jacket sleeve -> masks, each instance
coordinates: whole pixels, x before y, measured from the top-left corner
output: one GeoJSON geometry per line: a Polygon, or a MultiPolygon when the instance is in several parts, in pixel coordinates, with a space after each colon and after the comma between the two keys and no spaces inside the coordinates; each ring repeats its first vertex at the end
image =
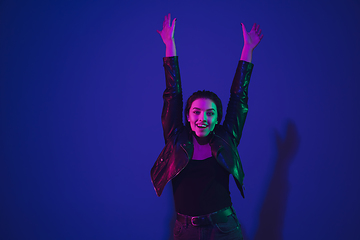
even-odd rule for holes
{"type": "Polygon", "coordinates": [[[177,133],[183,125],[182,122],[182,114],[183,102],[180,75],[178,61],[178,56],[168,57],[163,58],[163,64],[165,72],[166,88],[163,94],[163,98],[164,102],[161,119],[163,128],[165,143],[167,143],[169,139],[177,133]]]}
{"type": "Polygon", "coordinates": [[[240,145],[239,144],[247,114],[248,110],[248,87],[253,67],[253,64],[248,62],[243,61],[239,61],[233,81],[230,92],[230,99],[227,107],[225,119],[223,125],[233,139],[236,146],[240,145]]]}

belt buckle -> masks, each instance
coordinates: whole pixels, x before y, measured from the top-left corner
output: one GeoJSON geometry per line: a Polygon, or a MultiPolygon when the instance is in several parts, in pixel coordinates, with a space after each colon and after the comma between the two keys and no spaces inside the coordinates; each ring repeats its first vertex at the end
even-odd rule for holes
{"type": "Polygon", "coordinates": [[[196,217],[191,217],[191,224],[196,227],[199,226],[200,226],[199,222],[198,224],[194,223],[194,219],[200,219],[200,217],[194,216],[196,217]]]}

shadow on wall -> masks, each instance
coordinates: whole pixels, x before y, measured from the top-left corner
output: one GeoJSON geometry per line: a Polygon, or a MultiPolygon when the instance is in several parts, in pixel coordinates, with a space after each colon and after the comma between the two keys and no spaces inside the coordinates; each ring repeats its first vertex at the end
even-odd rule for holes
{"type": "MultiPolygon", "coordinates": [[[[288,121],[284,138],[281,137],[279,132],[275,130],[275,138],[277,150],[277,155],[275,161],[275,166],[273,174],[260,212],[258,229],[255,234],[254,240],[260,240],[264,239],[273,240],[279,240],[284,239],[282,235],[284,224],[284,220],[286,209],[289,190],[288,175],[290,166],[295,156],[299,146],[299,135],[296,127],[293,121],[288,121]]],[[[246,240],[251,240],[244,235],[246,240]]]]}
{"type": "MultiPolygon", "coordinates": [[[[275,129],[275,138],[277,153],[275,160],[275,166],[273,174],[269,183],[269,186],[260,212],[259,221],[259,225],[253,240],[261,240],[265,239],[270,240],[279,240],[283,239],[282,235],[288,195],[289,192],[288,175],[290,165],[295,156],[299,146],[299,135],[296,127],[293,121],[289,120],[286,125],[286,130],[284,139],[281,137],[279,132],[275,129]]],[[[173,240],[172,230],[174,226],[176,218],[175,211],[170,222],[170,231],[168,240],[173,240]]],[[[244,238],[246,240],[251,240],[247,235],[245,229],[242,229],[244,238]]]]}

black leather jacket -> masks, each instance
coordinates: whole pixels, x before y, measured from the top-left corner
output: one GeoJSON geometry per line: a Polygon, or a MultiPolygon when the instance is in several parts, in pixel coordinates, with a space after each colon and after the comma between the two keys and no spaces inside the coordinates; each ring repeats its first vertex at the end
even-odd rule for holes
{"type": "MultiPolygon", "coordinates": [[[[157,195],[160,196],[166,184],[181,172],[187,165],[193,154],[194,149],[192,141],[192,133],[190,127],[184,126],[182,120],[183,100],[178,61],[178,56],[173,57],[167,57],[163,59],[164,63],[166,83],[166,88],[163,95],[164,103],[162,113],[162,122],[165,141],[165,146],[160,154],[151,170],[151,179],[157,195]]],[[[225,168],[233,176],[242,196],[244,197],[243,184],[244,174],[237,148],[239,144],[248,110],[248,86],[253,67],[253,64],[244,61],[240,61],[237,68],[230,92],[230,97],[223,125],[217,124],[213,132],[210,143],[212,154],[217,160],[219,164],[225,168]]]]}

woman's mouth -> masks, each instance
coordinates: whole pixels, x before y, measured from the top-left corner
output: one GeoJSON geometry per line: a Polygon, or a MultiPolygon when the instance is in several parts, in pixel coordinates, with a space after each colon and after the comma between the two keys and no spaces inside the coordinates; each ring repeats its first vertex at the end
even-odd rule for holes
{"type": "Polygon", "coordinates": [[[197,124],[196,126],[200,128],[205,128],[209,125],[205,124],[197,124]]]}

